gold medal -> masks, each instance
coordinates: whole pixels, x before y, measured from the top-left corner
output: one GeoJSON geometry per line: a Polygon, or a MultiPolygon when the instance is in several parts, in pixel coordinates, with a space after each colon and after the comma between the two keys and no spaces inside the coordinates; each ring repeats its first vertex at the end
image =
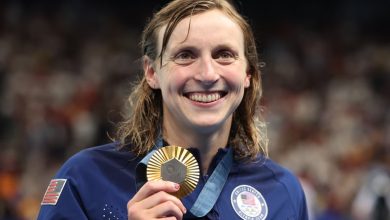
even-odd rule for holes
{"type": "Polygon", "coordinates": [[[199,166],[194,156],[187,150],[181,147],[177,146],[168,146],[161,148],[154,153],[150,159],[147,165],[147,181],[156,180],[160,180],[171,181],[180,184],[180,188],[178,192],[172,193],[175,197],[181,198],[187,195],[192,192],[195,188],[198,182],[199,178],[199,166]]]}

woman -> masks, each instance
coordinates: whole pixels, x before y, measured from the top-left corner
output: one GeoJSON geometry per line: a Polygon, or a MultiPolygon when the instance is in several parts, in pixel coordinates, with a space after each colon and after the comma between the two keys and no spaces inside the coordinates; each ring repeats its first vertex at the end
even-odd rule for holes
{"type": "Polygon", "coordinates": [[[132,110],[130,117],[119,125],[117,142],[85,150],[77,154],[67,161],[56,176],[51,182],[43,200],[39,219],[226,219],[307,219],[305,198],[299,182],[291,173],[267,158],[267,139],[257,111],[261,94],[261,81],[255,42],[250,26],[245,21],[226,0],[176,0],[171,2],[155,14],[144,30],[142,41],[144,76],[129,97],[132,110]],[[200,178],[194,192],[181,199],[177,198],[174,193],[180,190],[181,184],[161,180],[145,182],[145,170],[141,167],[144,160],[149,158],[153,149],[158,149],[166,145],[182,146],[187,149],[194,155],[200,166],[200,178]]]}

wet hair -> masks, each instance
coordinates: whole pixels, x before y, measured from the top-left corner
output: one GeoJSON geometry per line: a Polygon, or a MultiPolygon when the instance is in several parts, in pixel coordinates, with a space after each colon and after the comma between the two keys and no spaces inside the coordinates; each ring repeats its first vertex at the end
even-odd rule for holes
{"type": "MultiPolygon", "coordinates": [[[[229,139],[230,146],[234,148],[235,159],[253,159],[260,153],[267,155],[267,147],[268,141],[266,133],[266,127],[261,117],[260,110],[260,99],[262,95],[261,76],[259,61],[256,45],[253,33],[251,28],[247,21],[235,10],[234,6],[226,0],[174,0],[157,12],[148,23],[144,29],[141,42],[141,47],[143,55],[154,62],[159,61],[162,65],[162,58],[169,40],[173,31],[179,22],[188,17],[208,11],[213,10],[219,10],[239,25],[243,33],[244,39],[244,49],[248,68],[247,73],[251,75],[250,80],[250,87],[246,88],[244,94],[243,99],[233,115],[232,128],[229,139]],[[166,26],[159,52],[158,38],[160,30],[166,26]]],[[[145,77],[142,77],[134,88],[128,99],[130,106],[130,115],[119,124],[116,135],[116,141],[120,142],[121,146],[130,146],[129,150],[138,155],[143,155],[150,151],[160,133],[163,117],[163,102],[160,90],[151,88],[146,81],[145,77]]]]}

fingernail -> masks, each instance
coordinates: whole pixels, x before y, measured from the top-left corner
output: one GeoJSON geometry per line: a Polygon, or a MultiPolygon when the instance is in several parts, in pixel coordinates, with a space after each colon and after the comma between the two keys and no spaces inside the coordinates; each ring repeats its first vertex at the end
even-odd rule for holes
{"type": "Polygon", "coordinates": [[[184,214],[186,214],[187,210],[188,209],[184,208],[184,214]]]}
{"type": "Polygon", "coordinates": [[[180,185],[176,183],[174,183],[174,187],[175,189],[179,189],[180,187],[180,185]]]}

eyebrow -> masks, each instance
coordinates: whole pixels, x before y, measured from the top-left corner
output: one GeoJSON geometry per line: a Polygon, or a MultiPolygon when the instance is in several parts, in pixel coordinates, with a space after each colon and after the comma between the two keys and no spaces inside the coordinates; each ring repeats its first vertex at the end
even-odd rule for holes
{"type": "Polygon", "coordinates": [[[229,50],[235,53],[236,54],[240,53],[239,52],[239,49],[236,47],[232,45],[228,44],[221,44],[217,46],[212,50],[214,51],[225,50],[229,50]]]}
{"type": "MultiPolygon", "coordinates": [[[[166,50],[169,51],[175,53],[179,51],[186,50],[197,52],[199,51],[199,49],[196,45],[192,44],[180,43],[172,48],[166,48],[170,50],[166,50]]],[[[236,53],[238,54],[239,53],[239,49],[234,45],[230,43],[221,43],[214,46],[213,45],[212,51],[218,51],[216,50],[226,49],[231,50],[236,53]]]]}

